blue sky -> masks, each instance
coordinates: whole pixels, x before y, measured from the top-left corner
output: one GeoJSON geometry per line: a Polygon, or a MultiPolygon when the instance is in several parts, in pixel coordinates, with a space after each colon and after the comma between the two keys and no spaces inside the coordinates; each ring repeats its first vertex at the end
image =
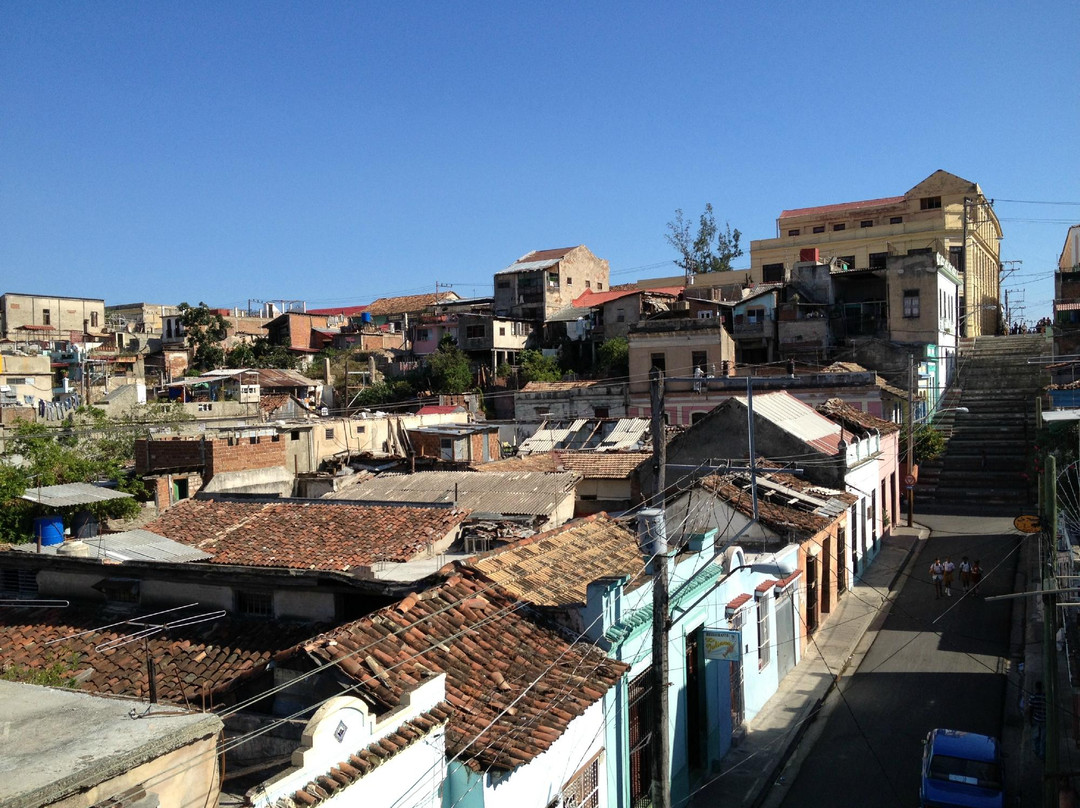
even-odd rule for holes
{"type": "Polygon", "coordinates": [[[491,294],[492,274],[530,250],[584,244],[611,263],[614,282],[675,273],[664,233],[677,207],[696,217],[707,201],[748,240],[775,235],[775,218],[782,209],[901,194],[940,167],[981,184],[1004,223],[1003,259],[1024,262],[1005,285],[1021,291],[1030,320],[1050,313],[1052,274],[1069,223],[1080,223],[1080,172],[1076,171],[1080,121],[1080,50],[1076,44],[1073,3],[916,3],[652,3],[8,2],[0,18],[0,286],[6,291],[106,298],[106,303],[203,301],[216,306],[245,305],[248,299],[303,299],[312,307],[369,302],[379,296],[434,291],[436,281],[466,296],[491,294]]]}

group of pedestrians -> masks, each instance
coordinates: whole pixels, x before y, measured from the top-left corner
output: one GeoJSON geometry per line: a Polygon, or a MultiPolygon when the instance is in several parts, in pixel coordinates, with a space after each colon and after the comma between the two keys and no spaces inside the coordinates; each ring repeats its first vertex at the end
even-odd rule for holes
{"type": "Polygon", "coordinates": [[[936,599],[943,597],[952,597],[951,591],[955,573],[959,571],[961,585],[965,594],[971,591],[973,596],[980,596],[979,587],[983,573],[978,559],[971,563],[966,555],[961,560],[959,567],[947,556],[943,563],[938,556],[930,566],[929,572],[935,587],[936,599]]]}

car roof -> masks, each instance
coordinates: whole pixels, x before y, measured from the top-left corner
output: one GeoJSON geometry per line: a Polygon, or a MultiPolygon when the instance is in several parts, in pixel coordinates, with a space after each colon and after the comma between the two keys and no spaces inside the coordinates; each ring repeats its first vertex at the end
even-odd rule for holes
{"type": "Polygon", "coordinates": [[[995,738],[975,733],[946,729],[933,729],[931,733],[931,742],[933,754],[938,754],[978,761],[994,761],[998,759],[998,743],[995,738]]]}

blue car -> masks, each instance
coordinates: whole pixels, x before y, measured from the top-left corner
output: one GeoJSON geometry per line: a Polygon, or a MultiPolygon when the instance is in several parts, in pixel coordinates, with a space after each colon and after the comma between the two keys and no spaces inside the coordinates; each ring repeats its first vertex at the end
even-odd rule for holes
{"type": "Polygon", "coordinates": [[[924,808],[935,808],[946,806],[962,806],[966,808],[1002,808],[1004,804],[1003,770],[999,745],[995,738],[974,733],[945,729],[932,729],[924,742],[920,790],[920,805],[924,808]]]}

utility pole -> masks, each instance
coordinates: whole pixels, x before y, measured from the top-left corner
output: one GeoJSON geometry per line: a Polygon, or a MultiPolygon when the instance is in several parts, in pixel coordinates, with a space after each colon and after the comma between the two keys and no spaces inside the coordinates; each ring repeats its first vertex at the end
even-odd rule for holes
{"type": "Polygon", "coordinates": [[[655,483],[653,498],[654,507],[642,511],[639,517],[639,541],[642,550],[651,560],[653,575],[653,623],[651,668],[652,726],[649,748],[652,766],[651,808],[670,808],[670,760],[668,730],[668,652],[670,625],[668,566],[666,531],[664,512],[666,449],[664,430],[664,380],[662,371],[654,366],[650,371],[651,426],[655,483]]]}
{"type": "Polygon", "coordinates": [[[1044,607],[1043,622],[1044,692],[1046,701],[1044,805],[1053,806],[1057,801],[1056,778],[1060,770],[1059,751],[1059,741],[1060,735],[1057,672],[1056,623],[1058,617],[1056,567],[1056,546],[1058,523],[1057,480],[1056,458],[1049,453],[1046,459],[1045,484],[1046,505],[1044,523],[1048,532],[1043,570],[1043,603],[1044,607]]]}
{"type": "MultiPolygon", "coordinates": [[[[908,407],[907,461],[908,477],[913,479],[915,474],[914,453],[914,440],[913,436],[914,424],[914,381],[915,377],[913,355],[909,353],[909,382],[908,407]]],[[[908,490],[907,527],[913,527],[914,483],[908,490]]]]}

